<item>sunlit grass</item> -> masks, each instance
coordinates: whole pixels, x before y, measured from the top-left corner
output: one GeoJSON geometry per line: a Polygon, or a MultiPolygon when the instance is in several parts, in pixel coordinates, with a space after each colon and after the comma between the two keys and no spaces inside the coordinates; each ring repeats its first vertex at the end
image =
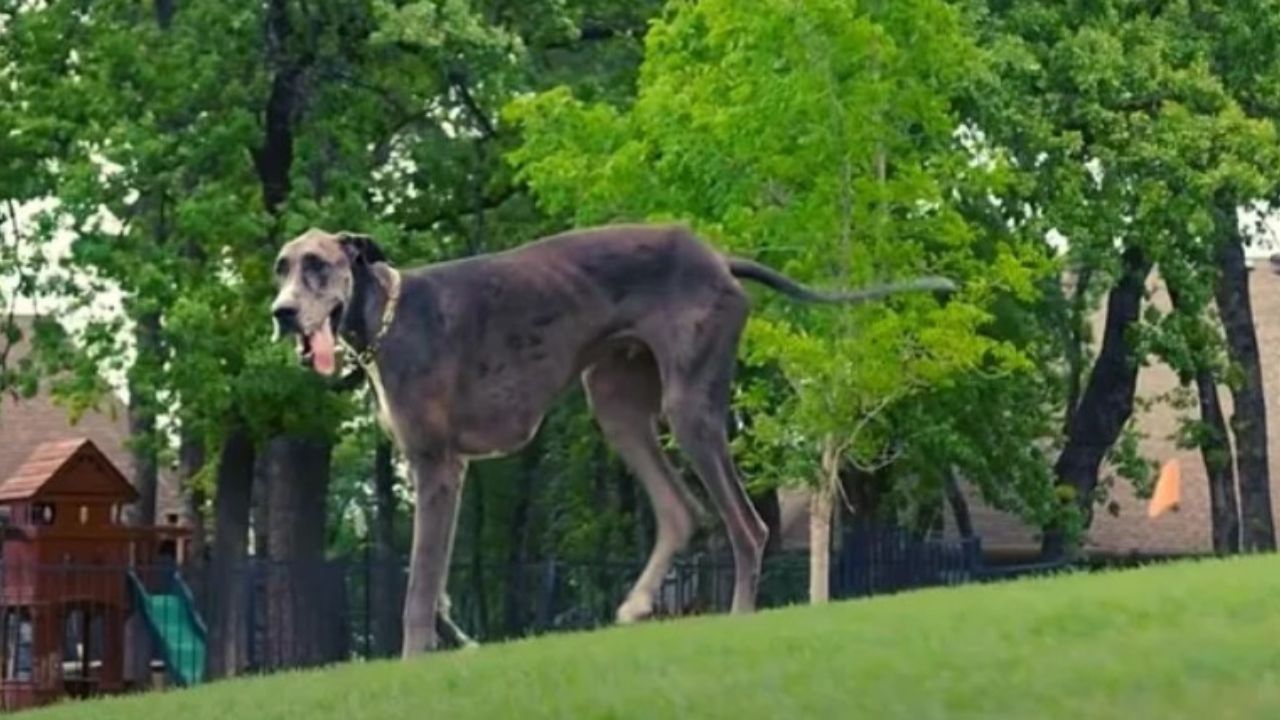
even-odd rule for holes
{"type": "Polygon", "coordinates": [[[923,720],[930,718],[1280,718],[1280,558],[1254,557],[955,589],[939,589],[868,600],[763,612],[749,617],[712,616],[587,633],[550,636],[407,662],[388,661],[211,684],[195,689],[62,706],[35,712],[30,718],[102,720],[444,719],[537,718],[896,718],[923,720]]]}

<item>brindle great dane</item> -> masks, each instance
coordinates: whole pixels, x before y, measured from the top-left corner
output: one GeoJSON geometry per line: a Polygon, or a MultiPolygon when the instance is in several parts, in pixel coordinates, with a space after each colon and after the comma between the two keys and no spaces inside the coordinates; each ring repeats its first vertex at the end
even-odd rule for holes
{"type": "Polygon", "coordinates": [[[416,498],[408,591],[404,612],[404,656],[435,649],[444,631],[465,640],[448,619],[445,586],[463,478],[468,461],[516,452],[532,438],[553,401],[579,375],[602,434],[646,489],[656,516],[657,538],[650,559],[616,614],[619,623],[633,622],[651,615],[656,592],[674,556],[690,540],[700,508],[658,445],[657,422],[664,419],[708,492],[728,532],[736,571],[731,612],[753,612],[767,529],[748,500],[729,452],[725,422],[739,341],[750,307],[739,279],[756,281],[804,302],[855,303],[907,291],[951,291],[954,284],[936,276],[844,293],[815,292],[756,262],[722,255],[683,226],[613,225],[552,235],[509,251],[396,271],[369,236],[313,229],[285,244],[274,267],[280,290],[272,309],[278,333],[296,334],[301,361],[327,376],[338,370],[337,345],[365,371],[377,396],[380,421],[410,464],[416,498]]]}

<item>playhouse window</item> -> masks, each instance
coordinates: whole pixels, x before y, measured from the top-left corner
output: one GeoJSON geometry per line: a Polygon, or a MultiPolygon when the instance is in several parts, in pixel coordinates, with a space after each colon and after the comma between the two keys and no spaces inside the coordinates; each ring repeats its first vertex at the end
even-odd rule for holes
{"type": "Polygon", "coordinates": [[[4,614],[3,639],[3,670],[5,680],[28,681],[32,679],[32,628],[30,614],[28,608],[8,608],[4,614]]]}
{"type": "Polygon", "coordinates": [[[52,504],[44,503],[37,503],[32,506],[33,524],[50,526],[53,525],[55,518],[55,509],[52,504]]]}

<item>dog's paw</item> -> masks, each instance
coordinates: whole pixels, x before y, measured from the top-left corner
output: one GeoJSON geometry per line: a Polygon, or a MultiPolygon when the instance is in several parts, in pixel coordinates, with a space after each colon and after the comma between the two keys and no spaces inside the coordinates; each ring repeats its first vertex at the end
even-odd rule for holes
{"type": "Polygon", "coordinates": [[[653,615],[653,604],[651,599],[646,597],[630,597],[617,609],[616,620],[618,624],[631,624],[648,619],[653,615]]]}

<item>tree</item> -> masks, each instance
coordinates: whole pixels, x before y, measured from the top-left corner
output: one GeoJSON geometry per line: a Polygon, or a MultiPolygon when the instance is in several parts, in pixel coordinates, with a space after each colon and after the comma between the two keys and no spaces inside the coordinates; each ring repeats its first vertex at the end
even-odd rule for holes
{"type": "MultiPolygon", "coordinates": [[[[747,398],[755,441],[785,450],[791,459],[772,481],[810,476],[818,487],[814,527],[822,529],[842,463],[892,465],[932,474],[940,495],[944,470],[977,448],[922,440],[948,420],[926,420],[924,427],[909,431],[890,418],[929,418],[906,408],[988,377],[1014,376],[1032,369],[1023,349],[992,334],[998,301],[1017,303],[1033,297],[1038,249],[975,235],[953,198],[962,185],[979,197],[1000,175],[974,166],[955,134],[959,122],[949,102],[980,59],[958,16],[944,3],[927,1],[861,6],[843,2],[738,4],[709,0],[681,4],[649,31],[636,102],[628,108],[581,102],[562,87],[514,104],[509,113],[524,129],[524,143],[512,156],[545,208],[583,223],[617,219],[685,218],[725,249],[761,259],[818,285],[852,285],[935,270],[958,278],[964,290],[942,306],[929,297],[904,297],[854,310],[810,311],[763,299],[767,312],[751,321],[745,342],[748,363],[778,366],[787,384],[786,394],[747,398]],[[917,451],[930,454],[907,464],[902,458],[917,451]]],[[[822,576],[827,544],[819,537],[815,576],[822,576]]],[[[825,595],[819,578],[814,599],[825,595]]]]}
{"type": "MultiPolygon", "coordinates": [[[[1221,197],[1256,197],[1265,189],[1272,131],[1268,124],[1246,116],[1214,73],[1197,36],[1187,34],[1188,6],[1180,2],[1147,7],[1121,1],[1079,7],[1048,3],[974,3],[985,46],[991,49],[994,73],[976,95],[975,124],[1027,174],[1029,189],[1016,213],[1039,219],[1069,239],[1068,261],[1080,283],[1076,293],[1107,291],[1107,318],[1101,350],[1079,391],[1070,392],[1066,442],[1054,467],[1064,493],[1087,526],[1099,494],[1098,469],[1110,453],[1113,466],[1142,483],[1148,468],[1132,453],[1132,443],[1118,443],[1132,414],[1137,373],[1148,349],[1137,337],[1158,318],[1158,312],[1142,310],[1147,278],[1153,267],[1177,278],[1181,312],[1200,313],[1213,262],[1215,215],[1221,197]]],[[[1064,547],[1063,528],[1051,528],[1045,539],[1046,551],[1054,555],[1064,547]]]]}
{"type": "MultiPolygon", "coordinates": [[[[48,356],[75,370],[57,389],[74,408],[95,403],[107,389],[98,376],[103,368],[128,376],[143,464],[172,458],[176,436],[193,502],[214,504],[213,588],[233,588],[250,552],[244,541],[255,496],[268,500],[264,548],[282,560],[324,557],[324,505],[325,483],[307,484],[286,468],[309,463],[321,468],[337,428],[363,405],[299,370],[289,350],[271,344],[267,314],[271,259],[281,239],[312,225],[371,231],[402,265],[504,247],[563,225],[539,212],[500,155],[515,139],[495,112],[512,95],[566,77],[594,97],[628,97],[645,21],[658,2],[527,2],[518,12],[499,3],[359,3],[337,6],[287,2],[195,8],[163,1],[145,7],[107,0],[85,14],[68,5],[23,5],[11,12],[4,54],[16,82],[0,91],[26,100],[5,105],[6,146],[6,193],[17,201],[48,196],[53,208],[36,229],[47,235],[60,224],[75,234],[74,253],[50,283],[76,312],[92,309],[110,283],[125,297],[125,313],[100,315],[72,338],[84,352],[74,356],[46,341],[48,356]],[[254,466],[269,468],[267,493],[252,491],[254,466]],[[220,37],[219,54],[207,54],[207,38],[220,37]]],[[[591,478],[575,477],[535,489],[526,500],[496,496],[485,512],[501,518],[510,502],[528,505],[530,531],[492,545],[495,554],[528,557],[545,539],[551,553],[574,546],[578,536],[556,526],[548,495],[566,490],[576,503],[591,496],[591,478]],[[506,549],[515,539],[530,547],[506,549]]],[[[226,592],[210,623],[231,644],[214,648],[214,670],[233,673],[242,665],[243,644],[230,630],[244,613],[239,594],[226,592]]],[[[598,437],[580,432],[572,412],[547,423],[548,449],[570,442],[598,449],[598,437]]],[[[564,453],[534,450],[524,460],[536,462],[539,476],[564,477],[564,453]]],[[[41,368],[0,371],[6,389],[29,391],[41,368]]],[[[608,527],[615,515],[583,512],[576,519],[608,527]]],[[[494,462],[475,474],[504,473],[505,465],[494,462]]],[[[4,273],[16,266],[4,244],[4,273]]],[[[44,236],[30,231],[27,246],[44,236]]]]}
{"type": "MultiPolygon", "coordinates": [[[[1276,541],[1271,503],[1264,390],[1248,288],[1249,282],[1243,252],[1256,233],[1243,231],[1238,215],[1241,208],[1256,207],[1264,212],[1275,209],[1280,186],[1273,161],[1266,168],[1265,188],[1225,188],[1215,199],[1215,222],[1218,274],[1214,293],[1233,370],[1227,375],[1233,400],[1232,428],[1235,439],[1237,469],[1240,483],[1243,544],[1247,550],[1274,550],[1276,541]]],[[[1193,39],[1227,92],[1249,118],[1275,123],[1280,117],[1280,101],[1276,81],[1280,76],[1280,54],[1274,41],[1280,34],[1280,23],[1274,1],[1252,0],[1238,3],[1204,2],[1190,3],[1181,17],[1185,38],[1193,39]]]]}

